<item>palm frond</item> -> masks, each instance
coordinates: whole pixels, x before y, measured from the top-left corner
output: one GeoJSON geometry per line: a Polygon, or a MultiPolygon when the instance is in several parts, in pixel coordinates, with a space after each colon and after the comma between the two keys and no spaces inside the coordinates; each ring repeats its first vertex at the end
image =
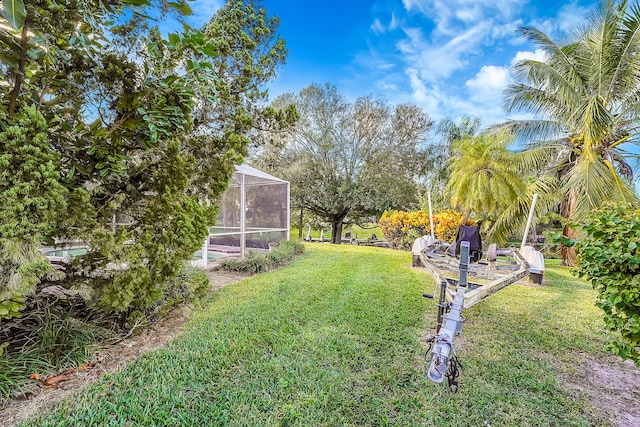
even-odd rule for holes
{"type": "Polygon", "coordinates": [[[541,218],[557,209],[559,197],[558,190],[560,187],[560,183],[557,177],[553,175],[542,175],[528,185],[525,191],[498,216],[489,231],[489,240],[500,244],[504,244],[509,236],[514,233],[523,230],[527,221],[534,194],[538,194],[538,199],[534,213],[533,219],[534,225],[541,218]]]}
{"type": "Polygon", "coordinates": [[[538,144],[530,144],[527,149],[517,153],[513,160],[514,160],[514,166],[519,170],[530,175],[537,175],[548,166],[553,163],[557,155],[558,148],[562,145],[538,144]]]}
{"type": "Polygon", "coordinates": [[[619,94],[624,94],[628,93],[630,87],[636,88],[637,92],[638,82],[638,78],[637,71],[640,66],[640,57],[638,53],[640,42],[640,6],[636,3],[631,6],[630,13],[625,13],[622,19],[623,23],[622,31],[619,32],[619,49],[610,49],[619,53],[616,57],[616,61],[611,63],[615,65],[611,75],[608,92],[605,97],[607,100],[619,98],[619,94]]]}
{"type": "Polygon", "coordinates": [[[500,124],[494,125],[487,129],[487,133],[494,134],[502,132],[507,132],[514,136],[515,142],[521,143],[526,145],[536,143],[543,141],[556,140],[567,133],[565,126],[559,122],[554,120],[540,120],[532,119],[530,120],[509,120],[500,124]]]}
{"type": "Polygon", "coordinates": [[[571,58],[565,54],[562,47],[554,42],[550,37],[541,31],[533,27],[524,26],[519,28],[517,31],[518,34],[525,38],[533,44],[539,47],[551,57],[559,57],[567,66],[571,67],[573,63],[571,58]]]}
{"type": "Polygon", "coordinates": [[[602,205],[606,201],[627,202],[637,204],[638,199],[630,183],[621,179],[609,162],[601,159],[583,157],[568,171],[563,190],[567,192],[571,189],[575,192],[576,196],[575,210],[571,219],[580,221],[591,210],[602,205]]]}
{"type": "Polygon", "coordinates": [[[611,125],[614,121],[613,117],[602,101],[599,96],[594,96],[586,102],[580,115],[582,116],[582,127],[585,147],[588,151],[595,150],[600,146],[603,140],[607,139],[611,131],[611,125]]]}

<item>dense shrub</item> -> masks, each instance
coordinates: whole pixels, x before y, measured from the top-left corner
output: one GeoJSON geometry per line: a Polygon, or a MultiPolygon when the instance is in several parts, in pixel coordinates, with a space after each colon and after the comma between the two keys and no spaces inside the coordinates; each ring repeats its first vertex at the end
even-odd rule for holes
{"type": "Polygon", "coordinates": [[[119,341],[134,329],[145,327],[167,314],[168,311],[182,305],[197,303],[208,294],[210,287],[208,278],[205,271],[183,263],[182,267],[163,289],[162,295],[152,306],[145,309],[133,309],[119,314],[109,313],[91,308],[81,296],[72,292],[61,292],[66,296],[59,298],[60,293],[39,293],[26,301],[27,307],[22,313],[22,318],[18,321],[0,323],[0,408],[4,404],[3,400],[29,390],[34,384],[29,378],[31,374],[38,373],[44,376],[67,368],[71,368],[90,359],[101,345],[119,341]]]}
{"type": "Polygon", "coordinates": [[[172,278],[162,290],[162,298],[156,301],[152,307],[145,310],[134,310],[127,318],[128,327],[134,327],[136,323],[143,325],[149,320],[154,320],[165,315],[170,310],[183,305],[190,304],[198,304],[209,292],[210,283],[205,271],[199,268],[193,267],[187,264],[183,263],[176,276],[172,278]]]}
{"type": "MultiPolygon", "coordinates": [[[[380,228],[386,240],[392,247],[399,248],[409,249],[417,238],[430,233],[430,226],[429,213],[423,210],[409,212],[401,211],[385,211],[381,217],[379,223],[380,228]]],[[[434,227],[434,235],[440,240],[447,242],[453,241],[459,227],[462,223],[463,217],[462,213],[452,210],[444,210],[433,215],[434,227]]],[[[475,225],[475,221],[470,219],[466,221],[466,225],[475,225]]]]}
{"type": "Polygon", "coordinates": [[[25,306],[25,299],[34,289],[41,279],[52,273],[50,265],[38,250],[41,243],[49,237],[56,226],[57,219],[67,209],[65,197],[68,191],[59,183],[60,175],[57,170],[59,163],[59,155],[50,149],[51,142],[47,129],[47,124],[42,115],[33,107],[25,107],[21,112],[7,120],[0,128],[0,281],[0,319],[17,316],[25,306]]]}
{"type": "Polygon", "coordinates": [[[629,205],[621,204],[607,204],[592,212],[580,226],[586,237],[577,242],[578,265],[577,270],[578,275],[589,279],[598,294],[596,305],[604,311],[604,322],[609,329],[620,334],[618,339],[608,345],[608,349],[625,359],[630,359],[640,366],[640,210],[629,205]]]}
{"type": "Polygon", "coordinates": [[[304,252],[304,245],[298,242],[288,241],[281,241],[276,249],[270,252],[263,254],[251,250],[244,259],[234,258],[225,259],[220,264],[221,268],[225,270],[242,272],[255,273],[265,272],[282,266],[294,257],[304,252]]]}
{"type": "Polygon", "coordinates": [[[94,307],[123,316],[136,310],[144,313],[163,300],[181,267],[201,245],[217,215],[209,201],[219,200],[232,174],[247,153],[250,131],[263,119],[273,126],[285,118],[252,107],[267,95],[254,89],[274,77],[273,68],[284,59],[285,51],[276,35],[277,23],[251,7],[236,9],[235,3],[214,16],[205,33],[189,27],[164,37],[151,18],[159,13],[168,18],[175,12],[188,16],[190,8],[172,1],[74,2],[53,0],[44,2],[14,2],[10,14],[0,14],[3,51],[0,61],[3,77],[0,94],[0,320],[20,316],[39,283],[46,282],[83,289],[94,307]],[[85,247],[87,252],[53,268],[38,250],[42,246],[65,246],[79,244],[85,247]],[[234,28],[234,35],[247,36],[242,48],[220,51],[215,27],[234,28]],[[242,78],[233,75],[242,69],[242,78]]]}

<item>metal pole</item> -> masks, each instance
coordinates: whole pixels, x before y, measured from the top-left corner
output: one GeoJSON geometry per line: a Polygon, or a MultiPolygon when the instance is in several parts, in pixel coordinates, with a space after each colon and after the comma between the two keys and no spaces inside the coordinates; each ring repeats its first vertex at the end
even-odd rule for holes
{"type": "Polygon", "coordinates": [[[209,234],[207,234],[202,247],[202,268],[206,268],[208,264],[208,252],[209,234]]]}
{"type": "Polygon", "coordinates": [[[429,190],[428,192],[428,203],[430,219],[430,227],[431,235],[432,239],[435,239],[434,231],[433,216],[432,209],[431,194],[429,190]]]}
{"type": "Polygon", "coordinates": [[[286,183],[287,195],[287,221],[286,240],[289,241],[290,239],[290,231],[291,227],[290,218],[290,183],[288,182],[286,183]]]}
{"type": "Polygon", "coordinates": [[[246,241],[246,205],[245,182],[245,176],[244,172],[241,176],[240,187],[241,187],[240,198],[240,227],[241,237],[240,241],[241,259],[245,259],[246,241]]]}
{"type": "Polygon", "coordinates": [[[532,203],[529,214],[527,223],[523,237],[521,245],[520,250],[522,250],[526,243],[526,242],[532,221],[534,211],[538,195],[537,196],[537,192],[533,197],[532,203]]]}
{"type": "Polygon", "coordinates": [[[446,294],[448,283],[446,279],[443,279],[440,283],[440,292],[439,297],[437,317],[436,326],[436,334],[438,334],[442,326],[443,322],[443,317],[446,311],[446,308],[448,304],[446,300],[446,294]]]}

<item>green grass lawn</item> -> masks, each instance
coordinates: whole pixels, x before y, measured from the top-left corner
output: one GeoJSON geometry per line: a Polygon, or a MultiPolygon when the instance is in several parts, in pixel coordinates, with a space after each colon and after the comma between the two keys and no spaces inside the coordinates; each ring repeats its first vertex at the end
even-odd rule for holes
{"type": "Polygon", "coordinates": [[[308,244],[306,254],[279,271],[256,276],[219,291],[190,322],[185,333],[166,348],[143,356],[119,373],[107,376],[44,417],[26,425],[108,426],[197,426],[220,425],[273,426],[433,425],[442,426],[555,426],[603,424],[584,397],[564,387],[559,377],[576,369],[577,353],[600,354],[606,338],[598,310],[593,307],[594,293],[586,283],[574,279],[567,270],[556,266],[548,269],[545,278],[549,285],[542,288],[513,285],[463,313],[466,317],[458,355],[464,366],[458,394],[450,394],[446,386],[433,384],[426,379],[427,363],[418,337],[435,322],[435,302],[421,298],[421,293],[433,291],[433,282],[427,274],[410,267],[411,253],[369,247],[308,244]]]}
{"type": "MultiPolygon", "coordinates": [[[[351,237],[359,239],[368,239],[373,233],[380,239],[385,238],[377,224],[372,224],[366,228],[363,228],[357,225],[348,225],[343,228],[343,238],[346,231],[347,232],[351,232],[351,237]]],[[[292,227],[290,231],[291,239],[298,241],[298,227],[292,227]]],[[[320,237],[321,231],[320,229],[311,229],[311,237],[316,239],[320,237]]],[[[331,236],[331,228],[330,226],[324,229],[324,235],[325,239],[330,240],[331,236]]],[[[308,229],[304,228],[303,231],[303,240],[306,235],[308,229]]]]}

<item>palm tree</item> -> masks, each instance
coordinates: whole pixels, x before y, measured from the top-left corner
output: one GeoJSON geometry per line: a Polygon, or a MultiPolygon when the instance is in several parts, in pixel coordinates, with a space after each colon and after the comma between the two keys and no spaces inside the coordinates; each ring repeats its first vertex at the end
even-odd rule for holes
{"type": "MultiPolygon", "coordinates": [[[[587,212],[608,200],[639,203],[633,184],[633,171],[629,162],[632,157],[639,157],[628,150],[632,145],[638,145],[640,110],[640,9],[636,3],[628,7],[628,1],[603,0],[591,15],[587,25],[575,32],[573,40],[565,44],[557,44],[539,30],[532,28],[522,28],[519,33],[545,52],[546,60],[523,60],[514,66],[515,83],[506,89],[506,108],[508,112],[523,111],[539,117],[531,120],[511,120],[498,127],[512,132],[529,143],[529,149],[555,155],[551,167],[542,172],[543,180],[534,185],[544,187],[547,195],[561,194],[560,213],[567,221],[564,234],[572,238],[573,232],[568,223],[583,218],[587,212]]],[[[574,259],[566,249],[562,256],[567,263],[574,264],[574,259]]],[[[513,207],[512,213],[522,211],[517,207],[513,207]]],[[[554,203],[546,203],[549,209],[554,203]]]]}
{"type": "Polygon", "coordinates": [[[501,133],[492,135],[484,134],[478,136],[455,140],[451,146],[454,156],[449,166],[450,176],[444,193],[450,197],[451,205],[466,211],[467,218],[473,210],[483,219],[495,218],[502,211],[517,201],[526,189],[526,182],[523,173],[530,162],[528,158],[528,153],[514,153],[507,148],[512,144],[513,139],[509,134],[501,133]]]}

